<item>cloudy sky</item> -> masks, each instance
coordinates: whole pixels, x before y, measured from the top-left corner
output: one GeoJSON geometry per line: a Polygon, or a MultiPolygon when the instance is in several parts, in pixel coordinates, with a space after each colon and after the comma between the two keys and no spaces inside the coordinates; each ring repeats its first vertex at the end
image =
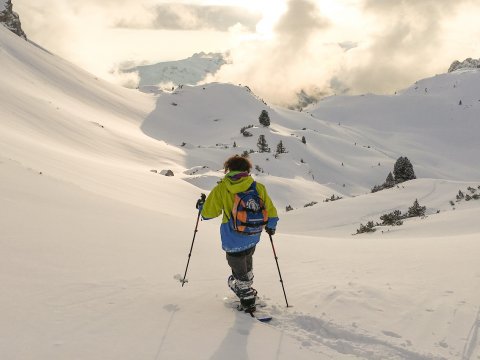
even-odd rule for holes
{"type": "Polygon", "coordinates": [[[407,86],[416,80],[446,71],[454,59],[480,58],[480,1],[476,0],[186,0],[179,1],[150,0],[13,0],[14,10],[19,13],[24,29],[30,39],[95,74],[111,81],[125,81],[115,70],[125,62],[148,63],[186,58],[197,52],[230,52],[232,64],[223,67],[213,80],[245,84],[267,100],[278,103],[292,103],[296,93],[303,90],[309,93],[337,93],[347,90],[353,94],[369,92],[390,93],[407,86]]]}

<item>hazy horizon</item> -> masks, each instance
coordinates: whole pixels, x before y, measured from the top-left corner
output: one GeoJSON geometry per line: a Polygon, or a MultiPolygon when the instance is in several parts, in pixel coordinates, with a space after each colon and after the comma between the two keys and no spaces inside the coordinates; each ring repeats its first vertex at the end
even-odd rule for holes
{"type": "Polygon", "coordinates": [[[473,0],[460,0],[453,4],[444,0],[403,1],[383,0],[349,0],[329,1],[325,0],[253,1],[213,1],[201,0],[179,1],[144,0],[133,2],[125,0],[96,2],[92,0],[40,0],[33,4],[24,0],[13,0],[14,11],[18,12],[24,29],[30,39],[103,79],[122,84],[126,79],[117,71],[122,63],[147,64],[186,58],[197,52],[229,52],[232,62],[208,80],[246,84],[268,101],[280,104],[291,103],[302,89],[311,94],[346,92],[352,94],[371,92],[385,94],[392,93],[421,78],[445,72],[453,61],[479,56],[480,38],[480,26],[475,16],[480,8],[473,0]]]}

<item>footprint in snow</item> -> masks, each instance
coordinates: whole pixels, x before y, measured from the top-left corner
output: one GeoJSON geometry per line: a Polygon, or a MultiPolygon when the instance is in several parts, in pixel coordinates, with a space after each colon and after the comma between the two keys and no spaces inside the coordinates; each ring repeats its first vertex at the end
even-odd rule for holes
{"type": "Polygon", "coordinates": [[[383,334],[390,337],[398,338],[402,338],[402,336],[394,332],[390,331],[384,331],[386,330],[382,331],[383,334]]]}

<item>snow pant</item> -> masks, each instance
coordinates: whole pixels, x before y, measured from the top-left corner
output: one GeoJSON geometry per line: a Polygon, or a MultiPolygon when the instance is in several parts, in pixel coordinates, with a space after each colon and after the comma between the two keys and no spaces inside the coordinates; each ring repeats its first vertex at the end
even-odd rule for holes
{"type": "Polygon", "coordinates": [[[251,248],[240,252],[231,253],[227,252],[226,257],[228,263],[231,268],[233,277],[237,280],[248,282],[251,282],[253,279],[253,255],[255,251],[255,246],[251,248]]]}

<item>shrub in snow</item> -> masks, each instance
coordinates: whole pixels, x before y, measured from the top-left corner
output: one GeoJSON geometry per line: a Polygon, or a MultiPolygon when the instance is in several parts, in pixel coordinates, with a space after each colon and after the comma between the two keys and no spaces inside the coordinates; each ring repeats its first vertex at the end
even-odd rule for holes
{"type": "Polygon", "coordinates": [[[402,218],[403,218],[402,214],[400,210],[394,210],[393,212],[385,214],[381,216],[380,215],[380,220],[382,220],[382,225],[397,226],[402,225],[403,223],[402,218]]]}
{"type": "Polygon", "coordinates": [[[394,166],[394,170],[393,172],[395,183],[401,183],[405,181],[416,179],[415,172],[414,174],[413,166],[410,161],[407,157],[402,157],[398,158],[394,166]]]}
{"type": "Polygon", "coordinates": [[[253,136],[253,134],[248,131],[244,131],[242,134],[244,135],[242,136],[249,137],[253,136]]]}
{"type": "Polygon", "coordinates": [[[266,127],[268,127],[270,124],[270,120],[268,112],[266,110],[262,110],[261,115],[260,113],[259,120],[260,124],[266,127]]]}
{"type": "Polygon", "coordinates": [[[465,196],[463,192],[460,190],[459,190],[458,194],[456,196],[457,201],[458,201],[462,200],[465,196]]]}
{"type": "Polygon", "coordinates": [[[324,202],[328,202],[335,201],[342,199],[344,197],[337,196],[333,194],[332,195],[330,198],[326,198],[324,201],[324,202]]]}
{"type": "Polygon", "coordinates": [[[318,203],[316,201],[312,201],[312,202],[305,204],[304,207],[309,207],[314,205],[318,203]]]}
{"type": "Polygon", "coordinates": [[[283,144],[283,143],[280,139],[280,141],[277,145],[276,153],[277,155],[285,153],[287,153],[287,151],[284,145],[283,144]]]}
{"type": "Polygon", "coordinates": [[[473,195],[476,191],[476,189],[470,186],[466,189],[469,190],[473,195]]]}
{"type": "Polygon", "coordinates": [[[248,125],[243,127],[240,129],[241,134],[242,133],[243,134],[247,129],[252,128],[255,126],[253,125],[248,125]]]}
{"type": "Polygon", "coordinates": [[[255,169],[260,173],[263,173],[264,172],[262,168],[258,165],[255,165],[255,169]]]}
{"type": "Polygon", "coordinates": [[[375,232],[376,230],[374,226],[375,226],[373,222],[374,221],[368,221],[366,225],[360,224],[360,226],[357,230],[356,234],[372,232],[375,232]]]}
{"type": "Polygon", "coordinates": [[[294,208],[290,205],[287,205],[286,208],[287,213],[288,211],[292,211],[293,209],[294,208]]]}
{"type": "Polygon", "coordinates": [[[304,137],[303,135],[301,140],[303,144],[306,144],[306,140],[305,135],[304,137]]]}
{"type": "Polygon", "coordinates": [[[427,206],[420,206],[418,201],[417,198],[414,202],[414,204],[408,209],[406,218],[407,217],[421,217],[425,215],[426,207],[427,206]]]}
{"type": "Polygon", "coordinates": [[[394,187],[396,185],[392,172],[390,172],[387,177],[385,181],[382,185],[375,185],[371,191],[372,193],[385,189],[394,187]]]}
{"type": "Polygon", "coordinates": [[[241,155],[242,157],[247,158],[249,157],[249,153],[246,149],[241,155]]]}
{"type": "Polygon", "coordinates": [[[257,146],[259,150],[260,153],[269,152],[270,152],[270,149],[264,135],[260,135],[258,139],[257,146]]]}

